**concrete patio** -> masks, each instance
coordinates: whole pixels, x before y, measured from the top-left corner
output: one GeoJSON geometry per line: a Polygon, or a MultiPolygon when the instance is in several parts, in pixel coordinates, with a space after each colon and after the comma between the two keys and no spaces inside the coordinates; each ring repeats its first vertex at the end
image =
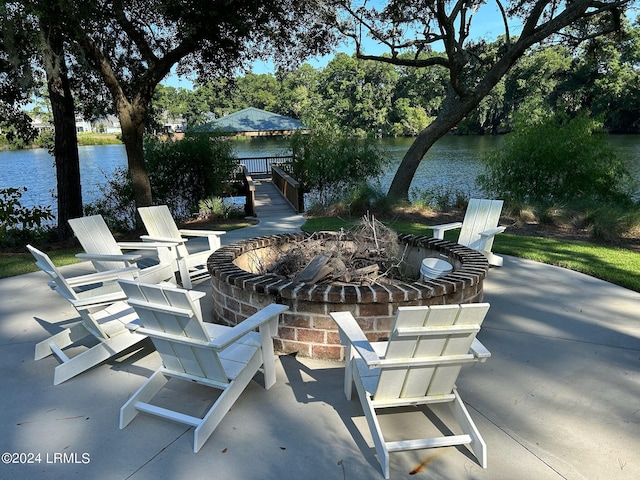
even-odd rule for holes
{"type": "MultiPolygon", "coordinates": [[[[288,356],[279,357],[277,385],[265,392],[258,375],[197,455],[192,452],[192,432],[183,426],[141,415],[124,430],[118,430],[119,408],[159,365],[159,357],[150,344],[109,361],[58,386],[52,386],[56,358],[33,361],[34,345],[77,319],[75,311],[46,285],[46,276],[41,272],[0,280],[0,453],[19,454],[0,465],[0,478],[129,479],[372,479],[383,478],[357,398],[347,402],[342,392],[343,364],[288,356]]],[[[640,479],[640,294],[571,271],[507,256],[502,268],[492,269],[485,283],[485,300],[492,306],[478,337],[493,354],[487,362],[463,369],[458,382],[459,391],[488,446],[488,468],[483,470],[464,446],[391,454],[391,478],[524,480],[567,479],[640,479]]],[[[245,236],[268,234],[267,224],[279,231],[298,228],[302,219],[294,214],[285,220],[262,218],[262,225],[228,235],[225,244],[245,236]]],[[[180,401],[185,408],[204,409],[211,396],[210,389],[180,385],[180,401]],[[186,390],[192,403],[182,401],[186,390]]],[[[383,420],[397,430],[421,426],[411,413],[408,420],[388,415],[383,420]]],[[[88,267],[82,264],[65,268],[79,272],[88,267]]],[[[206,280],[196,288],[208,292],[206,280]]],[[[210,302],[204,302],[204,311],[210,311],[210,302]]]]}

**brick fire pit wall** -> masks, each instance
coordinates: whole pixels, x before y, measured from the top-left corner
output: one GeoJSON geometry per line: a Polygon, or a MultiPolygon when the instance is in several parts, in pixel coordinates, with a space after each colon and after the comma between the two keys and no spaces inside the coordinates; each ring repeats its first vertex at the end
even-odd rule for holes
{"type": "Polygon", "coordinates": [[[281,353],[297,353],[302,356],[323,359],[343,359],[344,351],[340,344],[336,326],[328,312],[350,310],[369,339],[375,341],[387,338],[398,306],[433,305],[481,302],[483,294],[483,281],[489,269],[488,263],[483,255],[459,244],[431,238],[401,235],[397,238],[401,246],[406,245],[405,260],[407,265],[413,265],[414,269],[405,271],[407,278],[418,278],[422,259],[426,257],[444,258],[455,267],[450,274],[431,281],[417,281],[395,285],[347,286],[317,285],[291,281],[285,277],[273,274],[259,274],[257,266],[275,253],[285,252],[293,244],[306,238],[306,233],[260,237],[234,243],[219,249],[210,256],[207,266],[211,274],[214,305],[214,321],[233,326],[272,302],[288,305],[290,309],[282,316],[275,348],[281,353]]]}

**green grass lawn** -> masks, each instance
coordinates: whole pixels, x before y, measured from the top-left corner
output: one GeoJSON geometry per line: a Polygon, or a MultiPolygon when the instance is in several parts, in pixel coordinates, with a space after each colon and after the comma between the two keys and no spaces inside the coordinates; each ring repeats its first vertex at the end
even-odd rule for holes
{"type": "MultiPolygon", "coordinates": [[[[0,254],[0,278],[4,278],[38,271],[39,269],[35,264],[35,259],[28,251],[25,253],[0,254]]],[[[60,266],[68,265],[79,262],[75,254],[83,251],[79,248],[52,250],[46,252],[53,261],[55,265],[60,266]]]]}
{"type": "MultiPolygon", "coordinates": [[[[496,237],[493,248],[495,253],[519,257],[570,269],[640,292],[640,253],[619,248],[580,242],[514,235],[503,233],[496,237]]],[[[358,222],[359,218],[316,217],[308,220],[302,227],[306,232],[346,229],[358,222]]],[[[397,221],[385,223],[399,233],[430,236],[432,231],[423,224],[397,221]]],[[[453,230],[446,233],[445,239],[453,241],[457,239],[458,231],[453,230]]]]}

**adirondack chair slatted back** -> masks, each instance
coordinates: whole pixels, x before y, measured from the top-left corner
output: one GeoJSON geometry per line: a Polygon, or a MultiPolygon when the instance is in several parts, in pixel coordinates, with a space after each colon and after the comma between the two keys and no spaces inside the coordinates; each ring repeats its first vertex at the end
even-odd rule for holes
{"type": "MultiPolygon", "coordinates": [[[[141,218],[149,235],[149,236],[177,240],[183,238],[173,218],[169,209],[166,205],[157,205],[159,206],[141,207],[138,210],[141,218]]],[[[180,257],[185,258],[189,257],[190,253],[186,244],[180,243],[177,247],[180,257]]]]}
{"type": "Polygon", "coordinates": [[[27,248],[36,260],[36,265],[51,278],[53,283],[51,286],[63,297],[68,300],[74,300],[78,299],[78,295],[59,272],[49,257],[43,252],[27,244],[27,248]]]}
{"type": "MultiPolygon", "coordinates": [[[[73,219],[68,221],[82,247],[86,253],[93,254],[106,254],[119,255],[123,253],[101,215],[95,215],[73,219]]],[[[92,262],[97,271],[104,271],[117,269],[126,267],[124,261],[101,261],[93,260],[92,262]]]]}
{"type": "MultiPolygon", "coordinates": [[[[479,249],[481,237],[478,233],[497,227],[498,225],[503,205],[503,200],[475,199],[470,199],[465,215],[459,236],[458,243],[466,246],[472,249],[479,249]]],[[[493,242],[493,237],[490,237],[483,249],[490,252],[493,242]]]]}
{"type": "Polygon", "coordinates": [[[386,365],[381,366],[377,388],[373,397],[374,401],[386,401],[393,399],[446,395],[452,394],[457,377],[463,364],[475,360],[468,352],[489,308],[489,304],[465,304],[463,305],[433,306],[427,309],[423,307],[400,307],[389,340],[384,358],[386,365]]]}
{"type": "MultiPolygon", "coordinates": [[[[29,245],[26,246],[36,260],[36,265],[52,279],[51,287],[59,294],[68,301],[81,300],[85,298],[89,298],[96,294],[101,294],[109,292],[114,292],[119,290],[118,284],[114,282],[109,282],[109,285],[96,286],[95,288],[80,292],[78,292],[72,287],[59,270],[53,263],[48,255],[29,245]]],[[[86,328],[90,330],[96,338],[108,338],[109,336],[95,319],[92,313],[84,309],[77,310],[83,320],[86,328]]]]}
{"type": "Polygon", "coordinates": [[[228,383],[229,379],[225,372],[217,352],[208,344],[210,338],[202,322],[199,308],[190,297],[188,291],[133,282],[121,281],[120,285],[127,295],[129,303],[136,311],[147,335],[151,338],[162,359],[164,367],[172,372],[181,373],[220,383],[228,383]]]}
{"type": "Polygon", "coordinates": [[[138,209],[138,210],[142,220],[150,236],[154,236],[168,238],[172,238],[176,239],[182,237],[173,218],[170,211],[166,205],[158,205],[160,206],[142,207],[138,209]]]}

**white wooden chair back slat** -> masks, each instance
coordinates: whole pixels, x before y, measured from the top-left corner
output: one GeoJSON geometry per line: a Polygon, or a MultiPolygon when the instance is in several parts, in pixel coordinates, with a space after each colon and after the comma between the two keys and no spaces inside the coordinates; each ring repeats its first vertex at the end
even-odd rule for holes
{"type": "MultiPolygon", "coordinates": [[[[488,304],[471,304],[456,306],[434,306],[427,309],[423,307],[399,307],[384,357],[385,360],[405,360],[441,357],[445,358],[455,356],[462,358],[467,354],[485,315],[488,310],[488,304]],[[456,328],[465,325],[471,325],[478,327],[467,330],[456,328]],[[401,332],[410,328],[412,334],[408,335],[401,332]]],[[[377,387],[373,393],[373,400],[378,401],[387,401],[392,399],[409,398],[451,394],[463,362],[421,366],[395,365],[391,367],[381,367],[377,387]]]]}
{"type": "Polygon", "coordinates": [[[179,289],[122,281],[121,286],[127,295],[130,303],[135,309],[146,332],[153,342],[162,359],[164,366],[168,369],[219,382],[228,382],[228,377],[216,352],[210,347],[202,347],[197,343],[207,343],[210,339],[199,313],[199,309],[195,307],[188,291],[179,289]],[[189,340],[196,340],[191,345],[167,340],[159,337],[149,330],[153,330],[189,340]]]}
{"type": "Polygon", "coordinates": [[[66,280],[59,272],[51,260],[47,255],[28,244],[27,247],[36,260],[36,265],[51,278],[57,292],[68,300],[77,299],[78,297],[76,293],[66,280]]]}
{"type": "MultiPolygon", "coordinates": [[[[87,253],[94,253],[118,255],[122,253],[121,249],[118,245],[101,215],[95,215],[68,220],[69,223],[82,247],[87,253]]],[[[125,263],[121,261],[102,261],[94,260],[93,263],[97,270],[102,271],[118,269],[125,267],[125,263]]]]}
{"type": "Polygon", "coordinates": [[[170,211],[166,205],[157,205],[159,206],[147,207],[143,207],[138,209],[141,218],[150,236],[154,236],[168,238],[180,238],[181,235],[173,218],[170,211]]]}
{"type": "MultiPolygon", "coordinates": [[[[497,227],[502,209],[503,205],[503,200],[477,199],[470,199],[465,215],[459,236],[458,243],[477,250],[481,248],[481,237],[478,233],[497,227]]],[[[490,251],[493,243],[493,237],[490,237],[484,246],[485,250],[490,251]]]]}

